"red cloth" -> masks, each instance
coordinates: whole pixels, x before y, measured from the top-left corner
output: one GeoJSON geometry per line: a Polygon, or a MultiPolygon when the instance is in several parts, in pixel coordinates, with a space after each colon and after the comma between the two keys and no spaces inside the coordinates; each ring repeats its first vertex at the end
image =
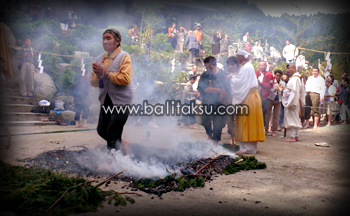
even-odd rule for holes
{"type": "Polygon", "coordinates": [[[138,33],[138,31],[133,28],[128,31],[128,32],[131,36],[132,37],[139,36],[138,33]]]}
{"type": "Polygon", "coordinates": [[[249,52],[251,52],[252,48],[252,46],[248,43],[250,42],[246,42],[245,45],[245,49],[249,52]]]}
{"type": "MultiPolygon", "coordinates": [[[[262,74],[264,74],[263,82],[260,84],[259,84],[262,89],[262,94],[263,100],[266,100],[270,94],[270,90],[273,88],[274,84],[274,78],[272,74],[268,71],[266,71],[262,74]]],[[[260,70],[258,70],[255,72],[257,79],[259,75],[260,76],[261,73],[260,70]]]]}

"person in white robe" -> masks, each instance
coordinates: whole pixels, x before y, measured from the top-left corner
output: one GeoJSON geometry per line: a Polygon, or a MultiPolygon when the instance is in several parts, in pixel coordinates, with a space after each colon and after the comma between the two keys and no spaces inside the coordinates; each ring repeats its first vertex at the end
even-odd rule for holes
{"type": "Polygon", "coordinates": [[[292,142],[299,141],[299,130],[302,126],[300,118],[300,106],[305,106],[305,89],[304,85],[301,81],[299,72],[297,72],[295,63],[290,63],[287,69],[289,77],[291,77],[288,82],[286,88],[283,93],[282,102],[283,106],[285,107],[284,112],[284,120],[285,128],[291,131],[291,135],[289,139],[283,141],[292,142]]]}
{"type": "Polygon", "coordinates": [[[249,114],[246,116],[239,115],[241,114],[236,112],[235,134],[236,141],[240,141],[240,150],[235,153],[238,154],[255,154],[257,151],[257,143],[265,141],[264,124],[263,120],[262,107],[260,95],[258,91],[258,82],[255,73],[254,68],[249,59],[250,53],[243,49],[238,49],[236,54],[238,63],[241,65],[239,72],[235,75],[231,77],[230,81],[232,100],[231,100],[233,105],[245,104],[249,106],[249,114]]]}

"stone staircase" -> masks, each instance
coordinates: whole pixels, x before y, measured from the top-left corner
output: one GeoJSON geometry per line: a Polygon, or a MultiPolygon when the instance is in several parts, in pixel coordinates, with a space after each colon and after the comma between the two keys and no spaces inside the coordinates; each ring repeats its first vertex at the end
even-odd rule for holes
{"type": "Polygon", "coordinates": [[[39,126],[46,125],[55,125],[58,123],[51,121],[40,121],[39,117],[48,117],[48,114],[42,113],[35,113],[30,111],[37,106],[30,103],[34,100],[28,97],[21,97],[19,89],[20,81],[19,76],[16,76],[16,70],[15,75],[11,81],[2,92],[2,99],[5,119],[8,126],[28,126],[41,125],[39,126]]]}

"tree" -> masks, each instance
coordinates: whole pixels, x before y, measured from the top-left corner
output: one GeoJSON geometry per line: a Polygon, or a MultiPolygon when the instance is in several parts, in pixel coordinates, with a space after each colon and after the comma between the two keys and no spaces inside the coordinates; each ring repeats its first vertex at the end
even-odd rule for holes
{"type": "Polygon", "coordinates": [[[140,29],[139,33],[141,37],[139,40],[140,41],[140,45],[141,47],[146,36],[150,37],[149,36],[152,29],[154,30],[158,28],[160,28],[160,24],[162,24],[163,20],[163,18],[160,14],[161,10],[164,6],[164,5],[161,1],[151,2],[152,3],[145,1],[137,1],[133,6],[138,14],[139,18],[139,29],[140,29]]]}

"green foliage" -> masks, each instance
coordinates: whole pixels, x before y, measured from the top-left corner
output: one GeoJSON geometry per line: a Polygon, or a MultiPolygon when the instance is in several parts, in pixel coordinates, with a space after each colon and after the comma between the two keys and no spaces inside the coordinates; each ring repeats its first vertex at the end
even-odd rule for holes
{"type": "Polygon", "coordinates": [[[121,206],[126,206],[127,204],[125,199],[119,194],[116,194],[111,198],[115,200],[114,204],[112,205],[116,206],[123,205],[121,206]]]}
{"type": "Polygon", "coordinates": [[[141,46],[134,44],[136,45],[123,45],[123,50],[129,53],[132,58],[135,55],[142,55],[144,54],[144,50],[141,48],[139,47],[141,46]]]}
{"type": "Polygon", "coordinates": [[[131,203],[132,204],[136,203],[134,202],[136,201],[132,198],[128,196],[125,196],[125,200],[131,203]]]}
{"type": "Polygon", "coordinates": [[[256,156],[248,156],[250,157],[244,156],[240,156],[233,160],[232,161],[231,165],[229,165],[224,169],[223,173],[228,174],[232,174],[240,171],[241,170],[245,170],[262,169],[266,168],[266,164],[262,162],[258,162],[258,160],[254,157],[256,156]],[[242,162],[234,163],[241,159],[243,159],[243,161],[242,162]]]}
{"type": "Polygon", "coordinates": [[[127,196],[123,197],[114,191],[103,191],[98,187],[93,186],[84,179],[80,177],[68,177],[68,175],[61,173],[55,173],[47,170],[36,168],[27,168],[20,166],[13,166],[0,161],[0,183],[2,186],[0,189],[0,209],[4,210],[13,211],[18,215],[30,216],[35,215],[43,215],[68,189],[68,191],[47,214],[52,215],[67,215],[87,212],[96,211],[98,207],[103,207],[102,203],[105,199],[105,194],[114,194],[109,196],[108,203],[111,204],[113,200],[115,206],[121,205],[125,206],[127,201],[133,204],[135,200],[127,196]]]}
{"type": "Polygon", "coordinates": [[[46,73],[47,72],[57,84],[61,82],[60,81],[61,74],[62,73],[58,72],[58,68],[59,64],[63,62],[62,58],[57,56],[49,55],[42,55],[42,61],[43,61],[42,65],[44,65],[44,69],[46,73]]]}
{"type": "Polygon", "coordinates": [[[64,92],[67,89],[69,89],[74,86],[76,78],[74,77],[76,76],[73,70],[71,70],[68,68],[67,68],[63,71],[63,75],[61,81],[61,86],[63,89],[64,92]]]}
{"type": "Polygon", "coordinates": [[[191,185],[188,180],[182,177],[180,177],[179,180],[178,184],[177,191],[182,191],[186,189],[186,188],[190,188],[191,186],[191,185]]]}

